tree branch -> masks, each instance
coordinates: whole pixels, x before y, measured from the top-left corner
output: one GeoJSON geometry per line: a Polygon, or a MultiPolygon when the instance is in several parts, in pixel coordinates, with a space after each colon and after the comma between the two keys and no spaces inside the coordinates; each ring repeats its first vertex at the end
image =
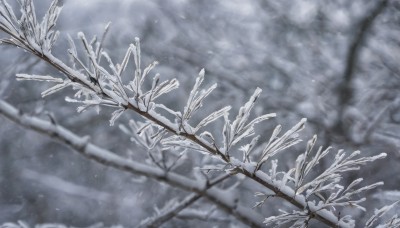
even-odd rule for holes
{"type": "MultiPolygon", "coordinates": [[[[248,159],[242,162],[229,155],[229,148],[244,138],[252,135],[254,130],[254,124],[268,119],[270,115],[263,115],[246,124],[252,108],[262,90],[258,88],[250,99],[239,111],[237,118],[230,124],[227,111],[216,112],[207,123],[211,122],[223,116],[225,120],[223,134],[225,145],[222,149],[217,146],[211,133],[207,134],[214,143],[207,141],[188,124],[188,120],[194,112],[202,106],[202,101],[216,86],[200,91],[200,85],[204,78],[204,71],[200,72],[189,98],[188,104],[183,114],[165,108],[165,110],[176,116],[175,120],[168,119],[156,112],[153,96],[157,97],[178,87],[177,80],[163,83],[163,87],[157,87],[159,80],[158,76],[154,77],[152,89],[143,93],[141,86],[147,74],[156,64],[152,64],[142,72],[140,60],[140,44],[138,38],[128,49],[127,54],[121,64],[114,65],[106,52],[101,52],[108,61],[111,71],[107,71],[95,61],[98,57],[93,50],[92,45],[88,43],[83,33],[78,34],[84,45],[84,50],[91,61],[89,65],[85,67],[86,75],[66,65],[52,54],[50,49],[43,50],[43,42],[47,43],[54,39],[37,40],[32,34],[36,35],[42,26],[28,20],[28,28],[15,17],[15,24],[7,22],[0,24],[0,28],[9,34],[12,38],[5,41],[33,53],[65,74],[67,78],[66,82],[59,78],[51,78],[46,80],[64,82],[53,87],[59,88],[72,81],[74,86],[79,89],[78,94],[88,95],[92,98],[81,101],[86,105],[82,110],[90,106],[101,104],[116,107],[116,111],[112,115],[111,124],[126,110],[131,110],[137,113],[164,131],[165,130],[178,137],[177,146],[195,145],[208,155],[218,158],[231,168],[232,174],[240,173],[271,190],[279,197],[289,202],[300,210],[309,219],[314,218],[330,226],[346,227],[351,226],[350,222],[341,219],[323,205],[317,206],[304,194],[298,193],[288,183],[304,180],[302,175],[308,173],[313,166],[305,163],[312,148],[296,160],[296,167],[284,173],[284,177],[281,181],[274,174],[268,175],[259,169],[260,165],[279,152],[292,146],[301,141],[296,134],[304,127],[305,119],[281,136],[278,136],[281,130],[280,125],[275,129],[259,161],[252,162],[248,159]],[[121,74],[125,67],[132,53],[136,67],[133,80],[127,85],[122,85],[121,74]],[[89,81],[92,76],[91,70],[101,72],[103,77],[94,82],[89,81]],[[125,88],[130,91],[133,96],[129,97],[125,88]]],[[[260,216],[236,203],[236,199],[226,198],[224,191],[215,187],[210,188],[187,177],[133,161],[125,159],[90,143],[87,137],[82,138],[60,126],[32,117],[23,114],[2,100],[0,104],[1,113],[13,121],[43,134],[49,135],[74,149],[85,156],[102,164],[135,174],[143,175],[195,193],[203,196],[247,224],[253,226],[259,226],[260,216]]],[[[360,44],[373,19],[378,15],[383,8],[373,12],[370,19],[365,21],[352,44],[348,57],[348,67],[345,72],[343,90],[339,99],[343,104],[342,109],[352,97],[346,95],[351,89],[351,81],[360,44]]],[[[336,172],[330,171],[331,176],[309,184],[318,184],[311,189],[307,189],[312,192],[319,187],[334,191],[341,171],[336,172]]],[[[358,169],[357,165],[362,164],[364,160],[350,160],[358,154],[354,152],[344,160],[344,154],[339,151],[332,166],[336,165],[343,161],[350,161],[346,171],[358,169]]],[[[365,158],[365,161],[372,161],[384,157],[383,155],[365,158]]],[[[43,79],[43,77],[26,77],[19,75],[23,79],[43,79]]],[[[250,143],[244,147],[246,156],[250,151],[250,143]]],[[[32,11],[22,12],[34,17],[32,11]]],[[[252,141],[254,146],[257,141],[256,136],[252,141]]],[[[380,4],[385,5],[387,1],[383,0],[380,4]]],[[[68,99],[73,102],[81,102],[77,100],[68,99]]],[[[338,112],[343,116],[343,109],[338,112]]],[[[32,0],[26,1],[32,4],[32,0]]]]}
{"type": "MultiPolygon", "coordinates": [[[[149,175],[149,177],[170,183],[173,185],[183,189],[190,190],[201,193],[200,186],[190,188],[185,184],[178,180],[182,178],[189,181],[190,179],[180,176],[169,179],[171,174],[165,175],[164,171],[160,170],[156,172],[149,172],[149,170],[133,169],[132,164],[125,164],[127,161],[113,154],[103,150],[106,156],[101,158],[91,148],[93,145],[86,142],[87,146],[83,145],[73,145],[81,140],[77,138],[70,142],[64,138],[59,139],[66,144],[70,145],[74,149],[79,150],[86,156],[101,163],[123,170],[141,175],[149,175]],[[86,148],[82,152],[81,147],[86,148]],[[105,157],[110,158],[104,160],[105,157]]],[[[235,160],[224,154],[208,142],[199,136],[189,132],[181,131],[176,125],[166,118],[161,116],[152,109],[148,110],[144,110],[131,99],[125,101],[127,104],[119,104],[125,109],[132,110],[153,123],[162,127],[172,134],[183,137],[202,147],[212,155],[218,157],[229,165],[235,160]]],[[[274,182],[268,175],[258,170],[257,173],[262,173],[265,179],[260,178],[250,170],[248,170],[248,166],[236,160],[234,166],[237,166],[237,171],[245,175],[251,179],[273,191],[280,197],[295,206],[303,210],[309,207],[303,198],[296,196],[293,190],[285,192],[281,191],[280,187],[272,182],[274,182]]],[[[232,214],[246,224],[257,224],[253,219],[259,215],[252,217],[253,211],[249,211],[239,206],[234,210],[234,202],[218,202],[218,199],[211,195],[207,195],[207,198],[215,202],[222,208],[232,214]],[[240,213],[236,215],[236,211],[241,208],[240,213]]],[[[36,55],[57,68],[66,68],[60,71],[66,74],[68,78],[75,78],[79,79],[83,77],[81,74],[75,76],[75,70],[62,63],[61,61],[50,53],[41,53],[36,47],[34,50],[27,49],[36,55]],[[41,54],[36,54],[37,51],[41,54]]],[[[310,216],[330,226],[349,227],[346,223],[340,220],[331,212],[325,209],[321,210],[309,210],[310,216]]],[[[101,93],[104,98],[112,100],[113,98],[99,89],[99,87],[92,89],[94,85],[89,82],[84,82],[84,80],[80,80],[79,83],[84,83],[85,87],[91,89],[97,93],[101,93]]],[[[54,126],[49,126],[48,129],[38,128],[35,126],[28,125],[28,127],[48,135],[47,131],[54,131],[54,137],[58,137],[57,127],[53,130],[54,126]]],[[[22,125],[27,126],[22,122],[18,122],[18,117],[14,120],[11,114],[9,118],[22,125]]],[[[134,163],[136,165],[144,166],[142,164],[134,163]]]]}
{"type": "Polygon", "coordinates": [[[68,146],[77,152],[92,160],[102,164],[106,166],[113,167],[119,170],[137,175],[142,175],[157,180],[162,181],[170,185],[187,191],[194,192],[203,197],[209,200],[227,212],[235,217],[240,221],[252,227],[262,227],[262,216],[241,205],[236,205],[233,199],[225,197],[226,193],[221,189],[214,187],[208,188],[197,181],[175,173],[170,172],[166,173],[164,170],[123,158],[110,151],[99,147],[89,142],[89,137],[80,137],[67,129],[59,125],[55,125],[50,122],[24,114],[3,100],[0,100],[0,114],[6,117],[16,123],[27,128],[48,136],[68,146]]]}
{"type": "Polygon", "coordinates": [[[374,21],[381,12],[387,7],[388,1],[386,0],[379,0],[379,1],[369,14],[364,18],[360,22],[356,31],[355,35],[351,41],[346,58],[346,64],[343,75],[342,81],[339,83],[338,88],[339,101],[338,102],[338,114],[336,123],[333,128],[334,129],[343,135],[346,133],[346,126],[343,125],[343,119],[345,110],[351,101],[353,97],[353,90],[352,83],[353,85],[354,74],[359,57],[359,53],[366,39],[367,34],[371,28],[374,21]]]}
{"type": "MultiPolygon", "coordinates": [[[[140,224],[137,228],[150,227],[159,227],[167,221],[178,215],[179,211],[180,212],[195,202],[202,197],[202,195],[194,193],[192,193],[186,197],[178,204],[170,208],[166,211],[150,219],[147,219],[140,224]]],[[[212,187],[226,179],[232,176],[228,174],[224,174],[219,177],[216,178],[209,183],[208,188],[212,187]]]]}

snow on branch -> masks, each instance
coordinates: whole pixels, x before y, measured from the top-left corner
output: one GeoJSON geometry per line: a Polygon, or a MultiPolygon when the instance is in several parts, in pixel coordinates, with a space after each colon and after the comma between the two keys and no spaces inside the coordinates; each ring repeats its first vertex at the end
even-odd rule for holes
{"type": "MultiPolygon", "coordinates": [[[[162,104],[157,104],[157,98],[170,92],[180,86],[177,79],[160,82],[160,76],[156,73],[151,80],[150,75],[158,62],[153,62],[142,70],[140,41],[137,37],[127,50],[119,64],[101,47],[109,27],[108,23],[102,38],[99,42],[96,37],[89,42],[83,31],[77,34],[81,45],[76,45],[73,39],[69,39],[70,47],[68,51],[73,66],[68,66],[50,53],[58,34],[54,29],[60,10],[57,0],[54,0],[42,22],[38,22],[36,16],[32,0],[21,0],[21,18],[17,19],[12,10],[5,0],[0,0],[0,29],[11,37],[0,42],[23,48],[47,62],[64,74],[65,80],[59,77],[17,74],[18,80],[32,80],[52,82],[57,84],[42,93],[44,97],[67,87],[72,87],[76,92],[73,98],[67,97],[65,101],[83,104],[77,109],[78,113],[91,107],[108,106],[115,108],[110,120],[112,126],[119,117],[128,110],[134,111],[147,121],[137,129],[144,136],[137,141],[151,149],[158,141],[166,148],[183,148],[200,152],[218,159],[229,174],[242,174],[272,191],[277,196],[298,208],[292,212],[282,211],[281,215],[275,217],[267,218],[265,222],[279,224],[283,221],[292,221],[295,225],[308,223],[309,219],[316,219],[330,226],[351,227],[355,224],[350,216],[339,217],[335,213],[336,208],[351,205],[362,209],[361,203],[364,199],[355,198],[358,194],[383,184],[378,183],[363,187],[357,187],[363,179],[356,179],[346,187],[339,185],[343,173],[356,170],[370,162],[383,158],[386,154],[356,158],[361,152],[356,151],[347,155],[342,149],[337,152],[330,166],[314,178],[307,179],[311,171],[331,150],[318,150],[315,155],[311,155],[316,141],[316,136],[309,141],[305,152],[298,157],[293,168],[286,171],[278,171],[278,163],[271,159],[279,153],[289,149],[301,141],[299,134],[305,127],[306,119],[302,119],[280,137],[282,128],[279,124],[261,149],[257,147],[262,136],[255,136],[255,125],[276,115],[272,113],[259,116],[250,121],[251,112],[261,93],[261,89],[257,88],[249,99],[240,109],[232,124],[229,119],[230,105],[213,112],[193,127],[189,123],[194,114],[200,110],[209,94],[216,88],[216,84],[206,89],[200,89],[205,77],[205,70],[201,70],[191,91],[182,112],[173,110],[162,104]],[[205,126],[221,119],[223,116],[224,126],[218,133],[221,137],[214,137],[215,132],[198,132],[205,126]],[[122,80],[132,56],[135,68],[132,79],[122,80]],[[244,153],[241,161],[230,154],[237,147],[244,153]],[[160,115],[159,108],[173,115],[173,119],[160,115]],[[152,88],[145,88],[145,80],[150,80],[152,88]],[[257,156],[250,156],[251,152],[261,154],[256,160],[250,160],[257,156]],[[269,175],[261,168],[270,165],[269,175]],[[251,142],[246,144],[243,139],[252,137],[251,142]],[[222,146],[214,139],[223,138],[222,146]],[[90,61],[82,61],[82,56],[90,61]]],[[[143,175],[166,182],[174,186],[200,194],[227,211],[243,222],[252,226],[258,226],[262,219],[254,212],[249,213],[248,209],[234,203],[234,199],[225,196],[224,192],[215,187],[205,190],[203,185],[187,177],[170,172],[166,176],[166,169],[151,166],[125,159],[89,143],[87,138],[79,137],[64,128],[42,120],[22,114],[4,101],[0,101],[0,113],[24,126],[56,138],[86,156],[103,164],[136,174],[143,175]]],[[[127,128],[121,127],[126,132],[127,128]]]]}
{"type": "MultiPolygon", "coordinates": [[[[55,223],[51,223],[37,224],[33,227],[34,226],[30,226],[25,222],[20,220],[16,223],[5,223],[1,225],[0,224],[0,228],[76,228],[73,226],[67,226],[63,224],[55,223]]],[[[116,225],[106,226],[102,223],[97,223],[86,227],[89,228],[124,228],[124,227],[120,225],[116,225]]]]}
{"type": "Polygon", "coordinates": [[[62,83],[63,81],[63,80],[59,78],[55,78],[51,76],[32,75],[31,75],[25,74],[16,74],[17,80],[29,80],[44,81],[49,82],[62,83]]]}
{"type": "Polygon", "coordinates": [[[123,158],[112,152],[99,147],[90,143],[88,137],[80,137],[62,126],[24,114],[3,100],[0,100],[0,114],[18,124],[37,132],[53,138],[65,145],[67,145],[79,153],[92,160],[107,166],[116,168],[122,171],[138,175],[142,175],[157,180],[162,181],[172,186],[196,193],[206,198],[242,222],[251,226],[260,227],[261,216],[256,213],[249,214],[247,210],[244,206],[236,205],[232,199],[225,197],[225,192],[219,188],[213,187],[209,189],[198,181],[191,178],[176,173],[170,172],[166,175],[165,171],[159,168],[123,158]]]}

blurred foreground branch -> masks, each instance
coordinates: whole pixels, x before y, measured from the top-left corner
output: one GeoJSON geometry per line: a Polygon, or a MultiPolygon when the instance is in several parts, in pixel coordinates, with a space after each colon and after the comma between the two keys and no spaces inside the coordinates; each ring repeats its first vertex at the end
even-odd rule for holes
{"type": "Polygon", "coordinates": [[[201,182],[175,173],[170,172],[166,173],[164,170],[123,158],[110,151],[104,149],[90,143],[88,137],[81,137],[63,127],[41,119],[24,114],[3,100],[0,100],[0,114],[6,117],[14,122],[27,128],[48,136],[68,146],[85,157],[109,167],[113,167],[119,170],[137,175],[142,175],[157,180],[162,181],[172,186],[180,188],[187,191],[195,192],[199,195],[209,200],[228,213],[234,216],[243,223],[253,227],[263,227],[260,223],[262,217],[255,213],[249,213],[248,209],[240,205],[234,204],[231,199],[224,197],[225,192],[211,185],[205,185],[201,182]]]}

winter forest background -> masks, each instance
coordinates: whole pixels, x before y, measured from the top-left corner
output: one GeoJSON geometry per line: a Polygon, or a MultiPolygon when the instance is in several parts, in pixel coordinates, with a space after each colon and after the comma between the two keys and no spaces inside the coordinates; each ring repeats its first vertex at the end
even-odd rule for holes
{"type": "MultiPolygon", "coordinates": [[[[104,47],[112,58],[120,61],[136,36],[141,39],[142,63],[146,65],[157,59],[159,65],[152,71],[160,73],[163,79],[178,78],[180,87],[159,100],[173,110],[182,110],[200,70],[205,67],[205,87],[218,83],[218,87],[205,102],[196,120],[228,104],[232,106],[232,119],[258,86],[263,90],[251,115],[258,116],[265,113],[276,113],[277,117],[256,125],[256,132],[263,135],[259,144],[268,139],[277,124],[281,124],[284,131],[288,130],[303,118],[307,118],[306,128],[300,134],[302,142],[277,155],[279,166],[283,169],[294,166],[297,156],[305,150],[307,142],[314,134],[318,135],[317,146],[332,146],[334,150],[343,149],[349,152],[360,149],[362,156],[373,156],[386,152],[387,157],[368,164],[361,169],[344,175],[343,183],[349,184],[355,178],[364,178],[364,185],[384,181],[385,185],[364,193],[367,200],[362,203],[367,212],[347,207],[340,210],[342,215],[350,214],[359,221],[365,221],[373,214],[373,210],[400,200],[400,64],[400,1],[341,0],[333,1],[303,0],[205,1],[171,0],[165,1],[125,0],[117,1],[95,0],[87,1],[65,0],[57,26],[61,33],[52,53],[65,62],[69,63],[67,33],[78,43],[77,33],[83,31],[89,39],[94,35],[101,35],[107,23],[112,22],[104,47]]],[[[175,198],[177,202],[190,193],[149,178],[133,175],[93,162],[54,140],[20,126],[0,116],[0,224],[22,220],[28,224],[57,223],[82,227],[102,223],[106,226],[117,225],[133,227],[150,216],[157,215],[158,209],[172,205],[175,198]]],[[[50,119],[80,135],[89,135],[91,142],[125,157],[144,163],[151,163],[147,150],[134,143],[119,125],[127,126],[130,119],[143,120],[134,113],[125,113],[110,127],[111,108],[102,107],[99,116],[94,108],[80,114],[76,112],[77,104],[64,102],[66,96],[73,96],[72,89],[66,89],[42,99],[40,92],[50,87],[47,83],[16,81],[15,74],[22,73],[44,75],[60,75],[58,71],[35,56],[14,47],[2,45],[0,49],[0,97],[24,112],[48,120],[50,119]]],[[[167,227],[242,227],[246,226],[205,199],[200,199],[163,225],[167,227]]],[[[253,195],[264,189],[251,180],[237,176],[221,183],[220,187],[239,200],[249,211],[258,213],[265,217],[279,214],[278,209],[290,208],[284,201],[271,198],[259,207],[251,209],[261,198],[253,195]]],[[[175,171],[191,178],[201,175],[199,169],[214,162],[209,156],[187,150],[179,160],[175,171]]],[[[39,18],[47,11],[50,1],[34,1],[39,18]]],[[[223,121],[215,121],[207,130],[223,129],[223,121]]],[[[389,217],[400,211],[398,206],[387,213],[389,217]]],[[[330,164],[328,159],[318,167],[322,170],[330,164]]],[[[18,4],[9,0],[15,11],[19,13],[18,4]]],[[[8,37],[3,32],[0,38],[8,37]]]]}

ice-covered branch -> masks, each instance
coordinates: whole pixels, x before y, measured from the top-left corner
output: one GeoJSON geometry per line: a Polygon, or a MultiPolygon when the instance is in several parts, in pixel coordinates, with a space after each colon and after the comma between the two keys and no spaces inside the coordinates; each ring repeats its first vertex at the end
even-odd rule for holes
{"type": "Polygon", "coordinates": [[[260,227],[261,216],[256,213],[249,213],[248,209],[243,206],[235,204],[234,199],[228,198],[223,190],[213,187],[209,189],[202,183],[196,180],[171,172],[167,173],[161,169],[123,158],[110,151],[104,149],[90,143],[88,137],[81,137],[63,127],[41,119],[24,114],[3,100],[0,100],[0,114],[6,117],[16,123],[42,134],[47,135],[70,147],[79,153],[92,160],[100,163],[104,165],[137,175],[142,175],[157,180],[165,182],[172,186],[196,193],[211,201],[218,206],[244,223],[256,227],[260,227]]]}
{"type": "MultiPolygon", "coordinates": [[[[157,98],[170,92],[179,86],[178,80],[174,79],[161,82],[158,73],[150,80],[150,71],[157,65],[155,61],[142,70],[140,42],[137,37],[129,46],[120,64],[116,63],[102,48],[103,37],[99,43],[96,38],[90,43],[83,32],[78,33],[78,37],[81,42],[80,50],[71,38],[69,54],[74,66],[68,66],[51,54],[51,48],[55,40],[52,34],[56,19],[58,15],[57,1],[53,2],[47,15],[40,24],[34,12],[32,0],[23,0],[21,19],[17,19],[6,1],[0,1],[0,29],[10,35],[11,39],[2,39],[3,42],[23,48],[49,63],[65,75],[65,79],[49,76],[18,74],[18,80],[29,80],[46,81],[57,84],[41,94],[45,96],[69,86],[78,91],[73,98],[67,97],[65,101],[79,103],[78,112],[83,111],[90,107],[97,107],[103,105],[115,108],[110,119],[111,126],[127,110],[135,111],[147,121],[139,131],[146,131],[154,127],[158,130],[153,138],[167,148],[179,147],[199,151],[207,155],[218,159],[230,174],[242,174],[269,189],[277,196],[297,207],[298,211],[291,213],[284,211],[281,215],[265,220],[268,224],[283,220],[305,224],[311,219],[316,219],[330,226],[351,227],[355,222],[348,216],[341,217],[335,214],[336,208],[351,205],[358,205],[363,199],[353,199],[358,193],[376,187],[379,183],[354,190],[353,187],[360,183],[360,179],[355,180],[346,188],[339,185],[342,172],[357,170],[368,162],[383,158],[384,154],[371,157],[354,158],[360,152],[354,152],[347,156],[342,150],[337,153],[330,167],[320,173],[315,179],[307,180],[309,172],[330,150],[319,150],[313,159],[311,153],[316,137],[309,142],[305,153],[300,155],[296,161],[295,167],[286,171],[277,171],[277,162],[271,161],[278,153],[282,153],[301,141],[299,134],[306,124],[305,118],[281,135],[282,127],[278,125],[261,150],[256,146],[262,136],[254,136],[247,145],[245,140],[255,135],[255,125],[275,116],[275,114],[264,114],[250,120],[253,108],[261,93],[261,89],[257,88],[232,121],[229,118],[230,105],[213,112],[192,127],[191,122],[193,116],[200,111],[208,95],[216,88],[216,84],[207,89],[202,89],[201,85],[205,76],[205,71],[201,70],[192,89],[188,95],[188,99],[182,111],[174,111],[162,104],[157,104],[157,98]],[[204,131],[205,126],[220,119],[224,116],[224,126],[218,133],[221,137],[214,137],[215,132],[204,131]],[[131,58],[136,69],[128,80],[122,80],[131,58]],[[244,157],[241,161],[232,155],[239,145],[244,157]],[[260,169],[268,164],[272,164],[269,174],[260,169]],[[171,114],[174,118],[168,118],[162,115],[160,110],[171,114]],[[151,88],[146,88],[146,79],[151,81],[151,88]],[[81,60],[81,55],[88,59],[87,63],[81,60]],[[328,197],[321,196],[321,192],[327,193],[328,197]],[[222,139],[222,143],[215,140],[222,139]],[[51,27],[46,27],[49,22],[51,27]]],[[[255,212],[236,204],[236,200],[225,196],[222,190],[215,187],[209,188],[203,184],[165,169],[153,167],[120,157],[106,150],[99,148],[88,142],[88,138],[79,137],[62,127],[21,113],[3,101],[0,101],[0,112],[10,119],[24,126],[55,138],[89,158],[106,165],[135,174],[143,175],[166,182],[172,185],[199,195],[188,198],[185,202],[191,202],[199,196],[203,196],[233,215],[243,222],[252,226],[259,226],[260,218],[255,212]]]]}

